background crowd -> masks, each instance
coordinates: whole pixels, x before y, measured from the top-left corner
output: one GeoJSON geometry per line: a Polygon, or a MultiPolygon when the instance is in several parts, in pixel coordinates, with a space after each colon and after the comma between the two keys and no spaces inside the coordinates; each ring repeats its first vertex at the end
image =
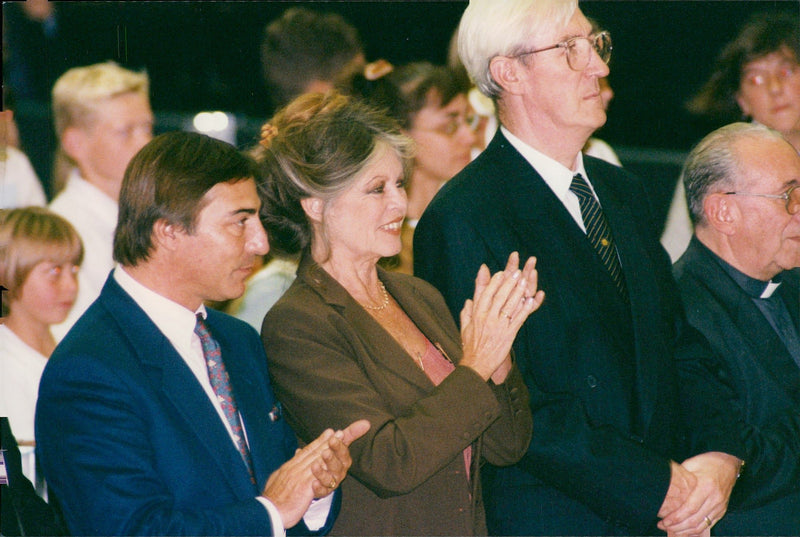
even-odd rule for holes
{"type": "Polygon", "coordinates": [[[14,478],[26,481],[10,515],[5,501],[3,533],[22,531],[25,518],[38,518],[37,533],[257,533],[261,531],[348,534],[568,534],[779,535],[800,531],[799,449],[800,340],[797,281],[800,198],[800,27],[793,2],[652,3],[561,2],[383,3],[297,3],[201,4],[51,3],[4,4],[3,176],[0,180],[0,283],[6,288],[0,337],[0,410],[14,478]],[[217,499],[205,480],[185,481],[208,453],[221,469],[237,467],[217,499]],[[202,126],[203,111],[223,109],[227,127],[202,126]],[[148,486],[104,482],[111,475],[137,476],[148,486]],[[59,517],[36,517],[50,493],[59,517]],[[213,310],[227,311],[260,331],[267,357],[251,328],[213,310]],[[186,433],[209,427],[217,432],[202,440],[186,433]],[[726,9],[710,31],[694,31],[726,9]]]}

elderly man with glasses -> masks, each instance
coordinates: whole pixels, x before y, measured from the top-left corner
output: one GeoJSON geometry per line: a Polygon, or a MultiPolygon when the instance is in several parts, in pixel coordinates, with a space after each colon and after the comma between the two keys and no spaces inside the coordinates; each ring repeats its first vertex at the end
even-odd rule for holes
{"type": "Polygon", "coordinates": [[[620,168],[582,154],[585,141],[607,121],[598,81],[609,74],[611,37],[607,32],[592,33],[591,25],[574,0],[471,0],[462,18],[458,37],[461,59],[480,90],[495,101],[501,128],[482,154],[442,188],[422,217],[415,234],[415,272],[438,287],[456,313],[474,285],[474,273],[483,263],[498,271],[511,251],[538,258],[539,285],[548,294],[541,308],[525,322],[514,344],[515,356],[528,386],[534,421],[533,439],[523,461],[508,468],[485,467],[484,494],[490,533],[501,535],[654,535],[666,530],[672,535],[704,535],[723,516],[745,454],[736,418],[723,407],[712,408],[722,387],[714,381],[704,384],[703,362],[713,357],[706,341],[686,323],[666,252],[660,246],[643,182],[620,168]],[[691,423],[684,423],[683,404],[711,409],[691,423]],[[678,378],[681,369],[688,369],[686,392],[678,378]],[[696,444],[688,448],[687,436],[697,430],[696,444]]]}
{"type": "Polygon", "coordinates": [[[707,337],[717,355],[712,373],[729,386],[728,407],[743,422],[743,437],[746,441],[748,466],[732,495],[729,513],[715,529],[720,535],[796,535],[800,527],[800,275],[793,268],[800,267],[800,156],[779,133],[757,124],[735,123],[708,134],[689,155],[683,176],[696,233],[687,250],[674,268],[689,322],[707,337]]]}

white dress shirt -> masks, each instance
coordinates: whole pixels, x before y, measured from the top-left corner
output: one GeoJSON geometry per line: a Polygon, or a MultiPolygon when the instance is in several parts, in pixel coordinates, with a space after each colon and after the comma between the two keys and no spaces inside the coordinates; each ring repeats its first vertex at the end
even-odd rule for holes
{"type": "Polygon", "coordinates": [[[598,138],[590,137],[584,146],[583,150],[583,154],[597,158],[605,161],[620,167],[623,167],[618,156],[611,146],[606,142],[598,138]]]}
{"type": "Polygon", "coordinates": [[[266,314],[288,289],[296,278],[297,262],[278,258],[273,258],[247,281],[246,289],[241,299],[230,308],[229,313],[253,326],[256,331],[260,332],[262,323],[266,314]]]}
{"type": "Polygon", "coordinates": [[[542,177],[545,182],[565,207],[573,218],[580,229],[586,232],[581,212],[579,198],[569,189],[574,175],[580,173],[597,197],[583,164],[582,153],[578,153],[574,170],[565,167],[560,163],[533,148],[508,131],[505,127],[501,126],[502,132],[511,144],[531,165],[542,177]]]}
{"type": "Polygon", "coordinates": [[[78,169],[74,169],[70,175],[66,187],[51,203],[49,208],[63,217],[73,225],[83,241],[84,257],[78,275],[79,290],[75,304],[67,317],[63,322],[51,327],[54,336],[59,342],[69,329],[98,296],[113,265],[113,239],[118,217],[118,203],[79,175],[78,169]]]}
{"type": "Polygon", "coordinates": [[[0,158],[0,209],[20,207],[33,205],[46,206],[46,197],[41,183],[26,155],[14,147],[5,146],[5,159],[0,158]]]}
{"type": "MultiPolygon", "coordinates": [[[[120,286],[144,311],[156,326],[170,342],[195,376],[219,415],[231,438],[231,442],[236,445],[232,430],[210,382],[205,359],[199,337],[194,331],[196,323],[196,313],[206,317],[206,308],[202,305],[194,312],[172,301],[144,286],[133,278],[121,267],[117,267],[113,273],[115,280],[120,286]]],[[[332,494],[313,503],[304,516],[304,521],[311,531],[321,528],[324,524],[332,504],[332,494]]],[[[281,516],[276,507],[265,497],[259,495],[256,499],[265,506],[271,519],[275,537],[283,537],[285,533],[281,516]]],[[[246,431],[242,420],[242,427],[247,441],[246,431]]]]}

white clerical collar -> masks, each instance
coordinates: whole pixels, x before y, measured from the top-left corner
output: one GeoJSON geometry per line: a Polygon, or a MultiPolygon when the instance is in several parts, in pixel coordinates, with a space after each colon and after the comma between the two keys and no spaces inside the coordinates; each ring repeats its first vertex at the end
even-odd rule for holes
{"type": "Polygon", "coordinates": [[[775,291],[780,286],[781,282],[775,282],[770,280],[767,284],[763,292],[761,293],[760,298],[765,299],[770,298],[775,291]]]}

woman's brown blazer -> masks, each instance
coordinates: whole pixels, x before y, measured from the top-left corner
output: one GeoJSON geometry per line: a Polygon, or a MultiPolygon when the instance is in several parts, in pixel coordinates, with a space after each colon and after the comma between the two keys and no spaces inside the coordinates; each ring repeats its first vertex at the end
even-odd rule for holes
{"type": "MultiPolygon", "coordinates": [[[[301,262],[295,283],[265,317],[262,332],[274,388],[289,422],[302,441],[309,442],[327,428],[340,429],[361,418],[372,423],[369,432],[351,445],[353,465],[342,486],[342,509],[331,533],[337,535],[468,535],[486,533],[478,469],[483,461],[502,466],[517,462],[525,452],[531,436],[532,425],[527,392],[516,365],[501,386],[485,382],[469,368],[457,367],[437,388],[409,355],[331,276],[307,256],[301,262]],[[463,450],[471,444],[473,448],[470,475],[466,477],[463,450]]],[[[379,270],[379,279],[421,331],[457,365],[461,357],[460,334],[440,294],[426,282],[410,276],[379,270]]]]}

